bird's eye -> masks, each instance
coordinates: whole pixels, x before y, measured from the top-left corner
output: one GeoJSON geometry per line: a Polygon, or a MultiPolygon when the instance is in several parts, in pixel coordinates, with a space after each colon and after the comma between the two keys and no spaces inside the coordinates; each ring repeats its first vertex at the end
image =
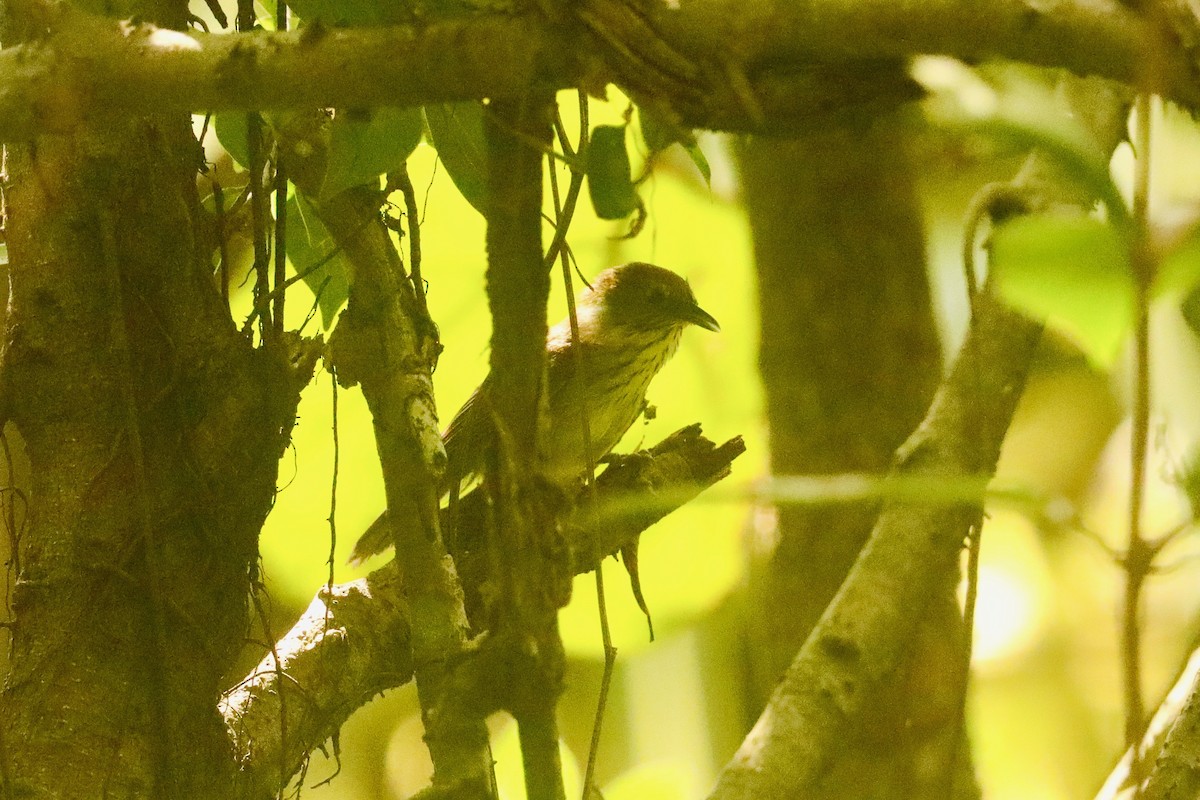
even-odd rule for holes
{"type": "Polygon", "coordinates": [[[646,294],[646,300],[649,305],[660,305],[665,301],[666,297],[662,289],[657,287],[651,287],[646,294]]]}

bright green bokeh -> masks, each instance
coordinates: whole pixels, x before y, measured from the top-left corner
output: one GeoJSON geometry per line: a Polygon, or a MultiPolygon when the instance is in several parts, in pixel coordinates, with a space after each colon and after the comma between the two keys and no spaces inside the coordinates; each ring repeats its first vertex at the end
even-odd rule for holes
{"type": "Polygon", "coordinates": [[[624,773],[608,785],[604,791],[605,800],[686,800],[694,795],[693,778],[691,771],[684,765],[673,763],[642,764],[624,773]]]}
{"type": "MultiPolygon", "coordinates": [[[[739,482],[758,472],[764,461],[759,411],[761,391],[754,371],[757,323],[754,314],[752,265],[748,230],[741,207],[717,198],[696,178],[685,173],[652,178],[641,188],[650,216],[643,234],[630,241],[616,241],[626,224],[598,221],[584,197],[579,204],[569,241],[584,275],[590,278],[611,264],[648,259],[686,275],[702,305],[722,323],[722,333],[688,330],[678,354],[651,386],[649,398],[658,413],[653,421],[636,423],[617,450],[624,451],[652,444],[684,425],[702,421],[706,435],[718,442],[739,434],[748,436],[750,451],[733,465],[739,482]]],[[[446,348],[434,380],[443,425],[486,374],[490,323],[484,290],[484,219],[460,196],[428,145],[420,145],[408,164],[424,213],[422,236],[429,305],[446,348]]],[[[304,603],[328,577],[329,517],[333,456],[331,380],[322,372],[304,392],[292,448],[281,464],[281,490],[261,540],[265,567],[274,591],[293,603],[304,603]]],[[[669,516],[643,537],[640,558],[643,586],[660,634],[703,614],[728,593],[741,577],[740,529],[747,512],[742,504],[700,501],[669,516]]],[[[365,574],[344,565],[352,543],[385,505],[370,420],[359,390],[339,390],[338,415],[340,448],[338,472],[336,582],[365,574]]],[[[563,634],[570,653],[597,657],[600,651],[592,575],[580,578],[576,598],[563,617],[563,634]]],[[[618,646],[640,645],[646,641],[645,620],[631,599],[623,569],[610,561],[608,597],[618,646]]],[[[307,289],[298,285],[288,293],[288,326],[301,325],[313,301],[307,289]]],[[[551,323],[565,314],[561,268],[554,267],[551,323]]],[[[597,120],[621,115],[595,103],[597,120]]],[[[372,569],[386,562],[378,557],[365,566],[372,569]]],[[[312,321],[306,332],[315,333],[320,322],[312,321]]],[[[570,177],[560,168],[563,189],[570,177]]],[[[249,299],[239,298],[245,313],[249,299]]]]}
{"type": "Polygon", "coordinates": [[[1133,315],[1133,284],[1127,244],[1117,229],[1092,217],[1025,216],[1004,224],[992,235],[991,264],[1000,292],[1006,301],[1029,314],[1046,320],[1072,338],[1096,365],[1104,370],[1111,366],[1131,326],[1133,315]]]}

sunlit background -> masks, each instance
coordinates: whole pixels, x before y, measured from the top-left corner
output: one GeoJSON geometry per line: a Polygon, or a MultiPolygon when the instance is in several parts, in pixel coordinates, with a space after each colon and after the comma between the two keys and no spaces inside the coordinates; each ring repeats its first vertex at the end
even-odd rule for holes
{"type": "MultiPolygon", "coordinates": [[[[654,527],[642,540],[641,576],[659,637],[652,645],[619,563],[608,563],[609,611],[620,660],[605,722],[598,776],[607,799],[702,797],[744,733],[737,590],[743,575],[742,536],[760,513],[749,496],[765,470],[766,442],[756,361],[755,285],[749,235],[734,169],[721,138],[701,140],[715,171],[711,188],[684,156],[663,163],[642,191],[651,216],[640,237],[621,241],[622,225],[598,221],[582,203],[569,240],[585,277],[628,260],[651,260],[688,276],[702,305],[723,323],[720,335],[692,329],[649,393],[658,415],[632,429],[622,449],[657,441],[682,425],[700,420],[711,439],[745,436],[748,448],[728,481],[654,527]]],[[[1015,508],[991,508],[984,535],[969,719],[982,784],[992,798],[1078,798],[1092,795],[1120,752],[1122,720],[1117,633],[1122,574],[1100,541],[1117,548],[1124,536],[1128,446],[1123,367],[1103,376],[1059,343],[1058,354],[1034,375],[1004,451],[1000,476],[1035,493],[1062,498],[1077,508],[1083,525],[1046,527],[1015,508]]],[[[430,306],[446,347],[435,381],[443,419],[447,419],[486,373],[489,324],[483,287],[483,221],[436,166],[436,152],[422,144],[409,162],[425,213],[422,231],[430,306]]],[[[298,613],[328,576],[332,462],[332,381],[323,373],[305,392],[292,448],[281,469],[281,492],[261,540],[265,569],[276,610],[298,613]]],[[[408,797],[429,779],[414,691],[406,686],[379,698],[356,714],[342,730],[340,773],[330,784],[308,789],[312,797],[369,798],[408,797]]],[[[1177,311],[1164,303],[1155,314],[1155,395],[1161,399],[1147,525],[1151,532],[1177,524],[1187,511],[1173,482],[1194,437],[1200,356],[1177,311]]],[[[344,564],[354,538],[384,508],[382,485],[368,414],[358,391],[342,391],[338,399],[339,460],[335,581],[350,580],[385,562],[380,558],[355,571],[344,564]]],[[[1149,582],[1146,606],[1146,668],[1152,700],[1163,693],[1191,646],[1198,596],[1193,541],[1186,538],[1162,557],[1170,569],[1149,582]]],[[[583,576],[561,624],[571,662],[561,716],[569,784],[577,787],[592,727],[600,672],[600,639],[592,577],[583,576]]],[[[958,258],[962,208],[979,181],[935,168],[925,172],[932,268],[940,293],[948,353],[953,351],[965,318],[958,258]]],[[[1155,188],[1160,206],[1189,202],[1200,144],[1188,124],[1169,116],[1157,144],[1155,188]]],[[[515,734],[510,721],[495,719],[493,748],[504,797],[523,797],[515,734]]],[[[317,753],[305,779],[313,786],[340,768],[317,753]]],[[[290,323],[302,323],[311,302],[299,287],[289,299],[290,323]]],[[[914,147],[914,159],[936,159],[946,144],[931,136],[914,147]]],[[[593,115],[619,123],[626,103],[594,104],[593,115]]],[[[553,318],[565,308],[557,269],[553,318]]],[[[1129,170],[1125,154],[1116,161],[1118,175],[1129,170]]]]}
{"type": "MultiPolygon", "coordinates": [[[[753,527],[769,524],[770,512],[752,497],[767,464],[767,442],[758,374],[755,282],[749,230],[726,140],[706,135],[700,142],[714,171],[709,185],[685,155],[665,158],[641,190],[650,216],[640,236],[625,241],[626,224],[598,221],[583,201],[568,240],[584,277],[629,260],[650,260],[687,276],[701,304],[722,323],[721,334],[689,329],[678,354],[650,387],[655,419],[635,424],[619,451],[656,442],[679,427],[699,421],[714,441],[742,435],[748,447],[725,482],[655,526],[641,540],[641,577],[658,636],[652,644],[619,562],[606,564],[610,616],[619,657],[604,726],[597,779],[607,800],[703,797],[746,731],[738,590],[744,578],[744,538],[753,527]]],[[[1062,514],[1048,522],[1013,504],[990,507],[983,537],[969,721],[980,781],[988,798],[1053,799],[1091,797],[1121,753],[1122,729],[1118,624],[1123,575],[1110,554],[1124,539],[1128,474],[1127,369],[1120,361],[1109,375],[1090,365],[1066,340],[1055,340],[1031,380],[1002,456],[1001,480],[1054,502],[1062,514]]],[[[420,145],[408,165],[424,212],[421,228],[429,305],[446,348],[434,380],[442,419],[447,420],[486,373],[489,323],[484,292],[484,220],[460,196],[430,146],[420,145]]],[[[333,471],[333,386],[322,372],[304,393],[293,443],[281,467],[280,492],[261,541],[276,632],[286,629],[329,576],[333,471]]],[[[430,776],[413,686],[390,691],[358,711],[340,731],[340,758],[315,753],[305,779],[309,798],[405,798],[424,788],[430,776]]],[[[951,138],[914,124],[912,155],[926,200],[931,270],[948,357],[959,342],[967,317],[960,263],[963,208],[981,183],[1010,175],[1017,161],[971,153],[951,138]]],[[[1200,351],[1173,303],[1164,300],[1154,312],[1155,433],[1146,524],[1149,535],[1179,524],[1189,513],[1174,482],[1200,431],[1200,351]]],[[[1161,556],[1165,570],[1146,586],[1144,654],[1150,707],[1166,689],[1192,646],[1200,597],[1194,538],[1184,537],[1161,556]]],[[[340,391],[336,424],[340,440],[334,581],[348,581],[386,563],[379,557],[357,570],[345,565],[353,541],[385,506],[369,416],[359,391],[340,391]]],[[[569,796],[577,796],[594,719],[601,667],[600,635],[592,576],[583,576],[561,620],[570,663],[560,717],[569,796]]],[[[1168,113],[1156,130],[1154,184],[1156,212],[1194,204],[1200,169],[1200,142],[1191,123],[1168,113]]],[[[493,719],[493,751],[504,798],[524,797],[512,721],[493,719]]],[[[592,103],[593,122],[621,123],[629,104],[614,91],[608,103],[592,103]]],[[[287,298],[290,327],[306,319],[313,297],[300,285],[287,298]]],[[[1127,185],[1131,157],[1125,147],[1113,164],[1118,179],[1127,185]]],[[[561,274],[556,268],[552,320],[565,309],[561,274]]],[[[239,314],[250,310],[247,286],[234,300],[239,314]]],[[[219,145],[209,136],[209,156],[220,161],[219,145]]],[[[320,316],[308,322],[309,334],[320,329],[320,316]]]]}
{"type": "MultiPolygon", "coordinates": [[[[653,444],[684,425],[699,421],[715,442],[743,434],[749,445],[717,499],[694,502],[660,523],[641,541],[641,576],[658,640],[649,644],[646,619],[633,600],[623,566],[611,559],[606,566],[609,617],[619,655],[617,675],[606,718],[600,774],[606,797],[694,797],[702,794],[740,737],[741,717],[733,612],[729,605],[743,572],[740,538],[751,507],[742,496],[764,472],[766,454],[759,385],[755,371],[757,324],[748,226],[737,199],[736,180],[719,138],[705,140],[715,170],[711,190],[687,157],[666,161],[642,190],[651,216],[639,237],[624,241],[625,224],[599,221],[582,201],[569,238],[581,273],[589,279],[609,265],[646,259],[687,276],[702,306],[723,324],[720,335],[696,328],[686,331],[681,349],[653,383],[648,399],[657,409],[653,420],[636,422],[619,450],[653,444]]],[[[442,419],[446,422],[486,374],[490,325],[484,290],[484,220],[458,193],[430,146],[421,145],[408,165],[425,213],[421,233],[429,306],[446,348],[434,379],[442,419]]],[[[331,379],[324,373],[304,392],[292,450],[281,468],[281,490],[262,538],[263,561],[274,601],[301,610],[328,576],[329,524],[333,456],[331,379]]],[[[430,774],[412,687],[395,690],[356,715],[342,731],[342,774],[322,791],[338,797],[405,797],[426,785],[430,774]]],[[[355,538],[384,507],[382,479],[366,404],[357,390],[338,394],[339,452],[336,581],[351,580],[387,562],[380,556],[356,570],[344,564],[355,538]]],[[[582,772],[594,714],[602,654],[594,581],[588,574],[577,580],[573,603],[562,615],[562,634],[572,663],[561,721],[568,774],[582,772]]],[[[506,798],[524,796],[515,735],[510,723],[497,718],[493,748],[506,798]]],[[[621,123],[627,102],[593,103],[593,121],[621,123]]],[[[289,324],[301,324],[313,302],[302,287],[289,301],[289,324]]],[[[554,270],[552,322],[565,314],[561,270],[554,270]]],[[[337,768],[317,757],[309,771],[311,783],[337,768]]],[[[238,300],[247,313],[251,306],[247,289],[238,300]]]]}
{"type": "MultiPolygon", "coordinates": [[[[719,335],[694,328],[649,390],[656,417],[635,424],[618,451],[655,443],[683,425],[699,422],[715,442],[742,435],[748,445],[729,478],[645,533],[640,550],[641,578],[658,637],[652,644],[620,563],[605,564],[608,611],[619,656],[603,727],[596,778],[606,800],[688,800],[704,796],[748,728],[740,600],[748,535],[770,529],[773,513],[754,493],[767,473],[767,437],[757,365],[757,302],[750,234],[727,139],[703,134],[699,141],[713,170],[710,183],[683,152],[668,153],[640,190],[650,216],[640,236],[624,240],[627,224],[598,221],[583,200],[568,239],[584,278],[629,260],[650,260],[687,276],[700,303],[722,323],[719,335]]],[[[1113,555],[1126,539],[1130,449],[1128,343],[1111,368],[1097,367],[1065,336],[1050,334],[1004,447],[997,482],[1043,501],[1032,515],[1030,503],[995,503],[988,508],[979,575],[968,721],[979,782],[991,800],[1062,800],[1092,797],[1121,754],[1124,709],[1118,632],[1124,576],[1113,555]]],[[[490,324],[484,291],[484,221],[456,190],[431,147],[422,142],[408,162],[419,200],[429,306],[446,348],[434,380],[442,421],[447,421],[487,372],[490,324]]],[[[334,460],[334,391],[329,374],[320,371],[303,395],[292,444],[281,464],[279,494],[260,541],[272,629],[279,636],[330,577],[334,460]]],[[[925,204],[930,271],[947,358],[952,358],[968,318],[960,259],[964,209],[982,184],[1012,176],[1022,154],[997,152],[925,125],[911,116],[911,156],[925,204]]],[[[1158,300],[1151,316],[1153,413],[1144,528],[1151,538],[1185,524],[1192,513],[1176,485],[1200,438],[1200,347],[1180,312],[1178,295],[1158,300]]],[[[304,779],[306,797],[375,800],[410,797],[431,777],[412,685],[387,692],[359,710],[342,728],[337,748],[315,753],[304,779]]],[[[1148,708],[1156,706],[1196,643],[1200,600],[1200,548],[1190,532],[1166,547],[1143,593],[1143,657],[1148,708]]],[[[333,581],[351,581],[386,563],[382,556],[356,569],[345,564],[354,540],[385,506],[370,417],[357,389],[337,394],[338,460],[333,581]]],[[[594,723],[602,662],[596,596],[591,575],[577,579],[573,600],[560,619],[570,662],[559,716],[568,795],[577,797],[594,723]]],[[[1196,219],[1200,181],[1200,137],[1191,119],[1160,109],[1155,126],[1151,207],[1155,220],[1196,219]]],[[[502,797],[524,797],[516,735],[511,719],[492,719],[492,746],[502,797]]],[[[299,283],[288,294],[288,326],[320,331],[310,291],[299,283]]],[[[614,90],[608,102],[592,101],[592,123],[622,124],[630,104],[614,90]]],[[[236,171],[210,131],[204,141],[209,158],[237,194],[236,171]]],[[[1113,162],[1113,177],[1128,191],[1133,152],[1123,144],[1113,162]]],[[[552,321],[565,313],[563,278],[555,268],[552,321]]],[[[248,283],[233,296],[235,319],[243,319],[251,307],[248,283]]],[[[262,656],[261,644],[248,644],[246,669],[262,656]]],[[[631,134],[635,173],[641,143],[631,134]]]]}

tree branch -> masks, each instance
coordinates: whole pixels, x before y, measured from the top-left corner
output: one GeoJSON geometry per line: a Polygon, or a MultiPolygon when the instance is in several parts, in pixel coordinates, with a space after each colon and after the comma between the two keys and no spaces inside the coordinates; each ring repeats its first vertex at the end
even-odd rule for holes
{"type": "MultiPolygon", "coordinates": [[[[393,567],[389,563],[362,580],[333,587],[332,593],[320,592],[301,619],[276,645],[285,673],[281,703],[274,659],[270,654],[222,700],[221,710],[232,739],[246,798],[272,797],[278,787],[280,758],[295,774],[306,754],[335,732],[354,710],[380,692],[412,680],[409,617],[393,567]],[[280,754],[280,713],[286,707],[287,753],[280,754]]],[[[621,509],[618,513],[594,515],[582,509],[568,529],[575,552],[599,552],[605,557],[613,555],[646,528],[729,474],[731,462],[745,450],[740,436],[718,446],[701,436],[698,424],[679,431],[651,449],[627,457],[610,467],[598,482],[598,500],[603,508],[621,509]],[[637,494],[638,502],[630,502],[631,491],[637,494]]],[[[460,533],[468,541],[483,542],[479,529],[484,513],[481,494],[474,493],[462,499],[458,510],[460,533]]],[[[460,566],[468,586],[477,586],[486,572],[486,554],[474,547],[460,566]]],[[[594,568],[596,563],[577,563],[580,573],[594,568]]]]}
{"type": "MultiPolygon", "coordinates": [[[[878,688],[893,672],[940,587],[953,573],[970,525],[980,522],[982,497],[978,502],[934,507],[898,500],[886,503],[867,544],[834,599],[792,663],[759,720],[721,776],[710,800],[771,799],[810,795],[847,735],[862,719],[878,688]]],[[[950,375],[942,385],[925,420],[897,454],[891,476],[935,481],[967,475],[992,476],[1042,326],[1010,310],[986,290],[974,300],[971,327],[950,375]]],[[[1107,82],[1062,80],[1059,93],[1068,112],[1083,120],[1102,151],[1110,154],[1124,136],[1128,106],[1124,94],[1107,82]]],[[[1012,184],[1029,197],[1028,206],[1041,209],[1055,203],[1091,208],[1094,198],[1060,178],[1056,164],[1035,151],[1012,184]]]]}
{"type": "MultiPolygon", "coordinates": [[[[861,716],[873,690],[891,673],[924,614],[926,603],[956,564],[969,523],[980,515],[979,504],[928,506],[893,501],[885,505],[869,541],[841,589],[788,670],[758,722],[719,778],[712,800],[801,796],[819,779],[843,735],[861,716]]],[[[991,473],[1042,327],[988,297],[981,300],[979,317],[946,384],[941,389],[925,422],[903,447],[892,475],[937,479],[979,472],[991,473]]]]}
{"type": "Polygon", "coordinates": [[[534,17],[517,15],[476,16],[416,25],[331,30],[315,23],[294,33],[185,34],[58,9],[47,22],[52,35],[40,41],[0,51],[0,140],[23,140],[38,132],[66,130],[99,114],[399,105],[517,95],[537,78],[557,87],[618,82],[636,94],[669,105],[687,126],[756,131],[810,123],[828,111],[871,102],[899,102],[917,93],[913,83],[901,78],[876,79],[913,54],[944,54],[970,61],[1005,58],[1133,83],[1139,76],[1138,65],[1150,48],[1161,49],[1162,94],[1188,107],[1200,106],[1200,84],[1191,54],[1182,44],[1157,42],[1146,22],[1119,2],[1065,0],[1046,13],[1021,0],[932,0],[922,3],[759,0],[750,4],[721,0],[691,0],[674,9],[658,5],[632,12],[616,0],[590,0],[577,10],[583,26],[548,29],[534,17]],[[847,75],[845,86],[827,79],[847,75]]]}
{"type": "MultiPolygon", "coordinates": [[[[1191,657],[1148,725],[1140,744],[1139,759],[1145,764],[1153,763],[1154,767],[1140,793],[1141,800],[1160,800],[1195,797],[1200,793],[1200,767],[1196,762],[1195,754],[1200,746],[1200,651],[1193,651],[1191,657]]],[[[1126,796],[1131,783],[1132,750],[1127,750],[1097,795],[1096,800],[1113,800],[1126,796]]]]}
{"type": "Polygon", "coordinates": [[[462,721],[446,736],[439,708],[443,700],[447,665],[460,656],[467,644],[467,626],[459,581],[437,530],[438,485],[447,460],[438,430],[431,375],[441,347],[380,215],[381,194],[369,186],[354,187],[327,198],[319,198],[327,157],[323,113],[296,114],[281,125],[285,148],[292,154],[289,163],[296,186],[312,199],[318,215],[352,266],[349,301],[330,342],[330,357],[342,386],[360,384],[371,413],[391,518],[414,522],[391,529],[398,556],[391,568],[403,576],[412,622],[412,655],[429,748],[435,769],[434,786],[486,786],[491,772],[483,717],[462,721]]]}
{"type": "MultiPolygon", "coordinates": [[[[566,663],[556,617],[571,596],[570,551],[564,547],[549,493],[540,483],[539,445],[546,433],[546,308],[551,283],[541,244],[542,152],[538,145],[548,145],[552,134],[553,94],[539,81],[514,98],[493,101],[485,118],[488,175],[487,226],[487,293],[493,322],[489,379],[478,413],[488,414],[496,432],[490,443],[479,442],[486,450],[483,487],[495,511],[486,538],[489,566],[487,580],[494,594],[486,607],[488,636],[483,641],[484,659],[506,666],[516,680],[507,681],[500,703],[517,720],[527,794],[530,800],[562,800],[564,792],[555,713],[566,663]]],[[[479,671],[480,690],[495,680],[479,671]]]]}
{"type": "Polygon", "coordinates": [[[413,676],[410,621],[395,569],[390,564],[364,579],[320,590],[300,620],[276,644],[284,676],[281,692],[274,656],[269,653],[255,669],[224,696],[219,707],[228,729],[238,769],[238,798],[269,798],[278,795],[281,762],[292,776],[299,771],[308,753],[332,736],[353,711],[382,691],[408,682],[413,676]],[[286,726],[281,726],[281,716],[286,708],[286,726]],[[280,730],[287,730],[286,744],[281,738],[280,730]]]}
{"type": "MultiPolygon", "coordinates": [[[[718,446],[701,435],[700,426],[696,424],[677,431],[652,448],[616,458],[598,479],[595,511],[589,493],[584,493],[566,527],[578,574],[595,570],[602,560],[619,552],[660,519],[690,501],[702,491],[728,475],[732,461],[746,449],[740,436],[718,446]]],[[[488,507],[481,492],[476,491],[459,500],[455,518],[458,532],[455,557],[463,582],[469,618],[477,620],[482,604],[478,592],[487,576],[487,554],[484,536],[488,507]]]]}
{"type": "Polygon", "coordinates": [[[315,343],[290,336],[286,347],[257,351],[237,333],[212,281],[208,253],[196,236],[203,224],[195,187],[196,144],[187,118],[151,117],[8,149],[6,201],[10,291],[2,364],[5,381],[22,388],[9,394],[9,409],[26,445],[34,478],[14,595],[13,655],[0,701],[0,735],[5,741],[14,786],[42,796],[101,796],[106,790],[124,796],[221,797],[232,767],[215,706],[246,629],[246,598],[256,569],[257,537],[275,495],[278,465],[315,360],[315,343]],[[71,730],[72,770],[61,769],[62,731],[71,730]],[[120,360],[112,343],[114,326],[124,326],[128,352],[120,360]],[[113,757],[114,745],[163,759],[113,757]],[[159,640],[171,661],[160,665],[159,640]]]}

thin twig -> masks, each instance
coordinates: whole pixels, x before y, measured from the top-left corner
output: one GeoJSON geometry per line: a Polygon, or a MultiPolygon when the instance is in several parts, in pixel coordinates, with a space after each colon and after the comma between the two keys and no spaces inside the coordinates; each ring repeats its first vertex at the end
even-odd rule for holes
{"type": "Polygon", "coordinates": [[[248,191],[250,196],[254,260],[253,265],[255,280],[253,289],[254,305],[259,312],[259,337],[264,342],[273,337],[274,328],[270,316],[270,308],[265,298],[270,292],[268,267],[269,259],[267,240],[267,195],[265,189],[265,163],[263,125],[262,117],[257,113],[250,113],[246,116],[249,157],[249,178],[248,191]]]}
{"type": "Polygon", "coordinates": [[[431,320],[428,309],[424,281],[421,270],[422,266],[421,234],[417,211],[417,201],[414,188],[405,163],[388,178],[393,179],[404,197],[405,205],[405,214],[407,218],[410,254],[410,278],[422,317],[427,321],[431,320]]]}
{"type": "Polygon", "coordinates": [[[299,329],[299,332],[303,333],[307,326],[318,313],[320,301],[323,294],[331,279],[330,276],[326,276],[323,280],[314,294],[314,299],[309,311],[299,329]]]}
{"type": "MultiPolygon", "coordinates": [[[[553,122],[555,134],[562,152],[572,158],[577,155],[569,140],[558,104],[556,102],[555,107],[555,114],[553,122]]],[[[548,162],[552,170],[554,166],[554,159],[549,159],[548,162]]]]}
{"type": "Polygon", "coordinates": [[[1134,385],[1131,429],[1130,486],[1127,551],[1124,561],[1126,576],[1122,618],[1123,683],[1125,698],[1125,743],[1131,749],[1130,778],[1135,797],[1140,795],[1143,769],[1140,746],[1145,720],[1140,657],[1141,638],[1140,617],[1141,590],[1153,558],[1141,531],[1148,449],[1150,401],[1149,370],[1149,287],[1153,277],[1154,265],[1147,239],[1149,184],[1149,162],[1151,97],[1143,91],[1135,101],[1135,147],[1136,155],[1132,212],[1135,227],[1132,257],[1135,312],[1134,345],[1134,385]]]}
{"type": "Polygon", "coordinates": [[[604,655],[603,669],[591,734],[583,784],[582,800],[587,800],[595,794],[599,797],[599,792],[594,785],[595,775],[601,738],[602,727],[615,668],[617,649],[613,644],[607,612],[602,560],[595,569],[595,583],[604,655]]]}
{"type": "Polygon", "coordinates": [[[587,95],[580,89],[579,94],[580,138],[575,158],[568,162],[572,172],[572,177],[562,206],[558,227],[545,255],[545,262],[547,269],[551,268],[563,247],[585,176],[588,155],[589,111],[587,95]]]}
{"type": "MultiPolygon", "coordinates": [[[[287,196],[288,178],[281,147],[276,146],[274,162],[275,170],[274,179],[275,213],[272,249],[274,271],[272,283],[275,289],[287,283],[287,196]]],[[[287,758],[287,700],[284,683],[284,670],[269,619],[262,606],[257,590],[251,592],[252,601],[258,614],[265,638],[269,642],[275,668],[276,689],[279,699],[279,782],[277,797],[283,800],[289,774],[287,758]]],[[[284,330],[286,291],[269,291],[267,295],[275,295],[272,299],[271,329],[274,343],[279,344],[284,330]]],[[[287,4],[283,0],[276,0],[276,29],[286,31],[288,26],[287,4]]],[[[262,207],[266,205],[265,187],[261,184],[262,176],[252,177],[255,192],[264,192],[262,207]]],[[[255,249],[257,262],[259,243],[256,229],[255,249]]],[[[261,117],[258,144],[262,148],[261,117]]],[[[253,207],[256,211],[261,205],[256,202],[253,207]]],[[[256,280],[256,295],[259,284],[256,280]]]]}
{"type": "Polygon", "coordinates": [[[586,172],[586,162],[581,154],[574,158],[562,153],[557,152],[553,147],[539,141],[525,132],[517,130],[495,113],[490,105],[484,103],[482,107],[484,115],[490,118],[495,125],[512,137],[545,155],[552,160],[560,161],[575,171],[586,172]]]}
{"type": "MultiPolygon", "coordinates": [[[[332,442],[333,446],[332,467],[332,474],[330,490],[330,511],[328,519],[330,535],[330,544],[328,560],[327,596],[332,597],[334,581],[335,554],[337,538],[336,519],[337,495],[340,457],[340,450],[338,416],[338,386],[335,366],[330,365],[330,372],[332,387],[332,442]]],[[[330,611],[330,603],[326,603],[326,623],[328,623],[330,611]]]]}
{"type": "Polygon", "coordinates": [[[220,295],[227,311],[230,307],[230,258],[228,244],[228,234],[226,226],[227,219],[223,187],[214,170],[210,178],[213,190],[214,204],[216,220],[218,241],[218,250],[220,261],[218,269],[218,278],[220,285],[220,295]]]}
{"type": "MultiPolygon", "coordinates": [[[[591,796],[603,722],[617,654],[612,638],[607,610],[602,560],[597,559],[597,567],[594,572],[600,626],[604,656],[604,665],[583,783],[583,800],[591,796]]],[[[554,241],[559,242],[558,252],[560,256],[571,331],[574,375],[577,381],[584,380],[584,352],[579,336],[579,328],[570,263],[565,246],[566,231],[570,224],[573,205],[568,213],[561,202],[554,162],[549,160],[550,182],[557,220],[554,241]]],[[[593,511],[598,507],[596,495],[593,449],[591,437],[588,397],[581,392],[580,420],[586,463],[586,486],[593,511]]],[[[580,92],[580,141],[575,153],[586,153],[588,142],[587,96],[580,92]]],[[[555,125],[562,147],[566,150],[570,147],[560,116],[556,110],[555,125]]],[[[573,172],[571,185],[568,192],[568,202],[572,200],[570,193],[582,180],[581,172],[573,172]]]]}
{"type": "MultiPolygon", "coordinates": [[[[274,335],[277,339],[283,335],[286,292],[274,290],[287,283],[287,256],[286,252],[287,230],[287,191],[288,181],[286,167],[280,152],[282,148],[276,147],[274,188],[275,200],[274,250],[274,265],[273,288],[270,294],[273,302],[272,317],[274,335]]],[[[286,27],[286,6],[281,1],[278,5],[284,15],[283,23],[286,27]]]]}
{"type": "MultiPolygon", "coordinates": [[[[255,321],[264,310],[268,310],[273,299],[278,295],[283,293],[290,287],[296,283],[303,280],[319,270],[335,257],[341,253],[343,248],[339,245],[335,245],[331,250],[311,265],[276,286],[259,300],[246,318],[242,328],[243,332],[248,332],[255,321]]],[[[328,281],[327,277],[326,279],[314,294],[319,299],[320,292],[328,281]]]]}

